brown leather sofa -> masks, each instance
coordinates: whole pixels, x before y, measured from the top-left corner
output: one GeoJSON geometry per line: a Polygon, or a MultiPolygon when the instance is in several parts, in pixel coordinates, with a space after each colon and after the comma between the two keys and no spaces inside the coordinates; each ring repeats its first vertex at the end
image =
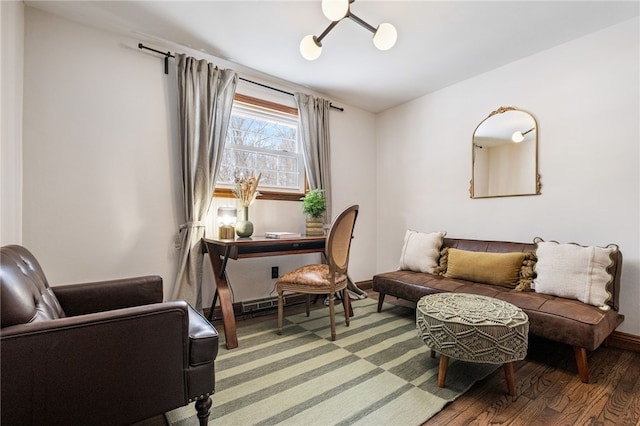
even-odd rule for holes
{"type": "Polygon", "coordinates": [[[207,423],[214,386],[214,363],[218,349],[218,333],[210,323],[184,301],[163,302],[162,278],[155,276],[73,285],[51,287],[35,257],[24,247],[14,245],[0,248],[1,319],[0,341],[1,383],[1,425],[128,425],[147,419],[195,401],[201,426],[207,423]]]}
{"type": "MultiPolygon", "coordinates": [[[[415,302],[425,295],[441,292],[455,292],[477,294],[492,297],[512,303],[522,309],[530,319],[530,334],[573,346],[579,375],[584,383],[589,382],[587,351],[592,351],[599,347],[607,338],[624,320],[624,316],[619,314],[619,303],[620,281],[622,266],[622,255],[618,250],[614,263],[607,271],[615,278],[611,286],[612,297],[609,303],[611,309],[604,311],[597,307],[574,300],[528,291],[518,291],[500,286],[448,278],[439,275],[401,270],[374,275],[372,289],[379,292],[378,313],[382,308],[385,296],[389,295],[415,302]]],[[[534,251],[536,244],[445,238],[442,246],[470,251],[502,253],[534,251]]]]}

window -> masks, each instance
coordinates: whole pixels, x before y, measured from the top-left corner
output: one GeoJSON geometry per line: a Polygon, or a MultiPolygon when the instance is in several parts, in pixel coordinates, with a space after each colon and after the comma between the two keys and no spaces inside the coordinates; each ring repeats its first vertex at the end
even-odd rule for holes
{"type": "Polygon", "coordinates": [[[298,200],[305,189],[305,178],[303,156],[298,137],[298,118],[296,109],[282,105],[276,104],[242,95],[236,93],[221,166],[216,184],[216,196],[227,196],[233,186],[234,176],[239,175],[248,176],[262,174],[259,186],[262,198],[298,200]]]}

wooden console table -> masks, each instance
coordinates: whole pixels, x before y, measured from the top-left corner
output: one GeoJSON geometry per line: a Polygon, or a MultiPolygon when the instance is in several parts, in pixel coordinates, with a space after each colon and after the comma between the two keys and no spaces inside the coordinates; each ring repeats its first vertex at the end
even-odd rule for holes
{"type": "Polygon", "coordinates": [[[216,288],[208,318],[211,320],[217,299],[219,296],[222,312],[226,344],[228,349],[236,348],[238,344],[235,318],[232,303],[231,294],[225,270],[229,259],[234,259],[285,255],[324,252],[325,246],[325,236],[319,237],[299,237],[283,239],[273,239],[261,237],[240,238],[225,240],[202,238],[203,245],[209,255],[216,284],[216,288]]]}

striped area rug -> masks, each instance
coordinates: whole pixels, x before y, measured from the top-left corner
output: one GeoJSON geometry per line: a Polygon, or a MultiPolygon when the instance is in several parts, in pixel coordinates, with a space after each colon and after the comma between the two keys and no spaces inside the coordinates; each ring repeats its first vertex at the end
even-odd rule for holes
{"type": "MultiPolygon", "coordinates": [[[[438,358],[430,358],[428,349],[417,335],[414,309],[386,304],[382,313],[376,313],[376,300],[365,299],[353,301],[354,315],[348,328],[344,323],[343,311],[338,307],[336,315],[337,339],[331,343],[328,309],[314,310],[308,318],[304,313],[286,317],[282,336],[276,335],[276,319],[270,318],[261,323],[238,329],[239,347],[228,351],[222,341],[216,363],[216,390],[209,425],[420,425],[480,380],[495,370],[499,366],[450,360],[446,388],[437,387],[438,358]]],[[[189,426],[198,424],[192,404],[165,414],[171,426],[189,426]]]]}

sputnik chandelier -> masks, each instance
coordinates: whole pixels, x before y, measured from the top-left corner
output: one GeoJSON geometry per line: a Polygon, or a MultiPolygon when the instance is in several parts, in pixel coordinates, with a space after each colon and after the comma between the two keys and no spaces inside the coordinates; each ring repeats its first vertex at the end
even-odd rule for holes
{"type": "Polygon", "coordinates": [[[389,23],[382,23],[376,29],[351,12],[350,5],[356,0],[322,0],[322,9],[324,16],[333,22],[318,36],[312,35],[308,35],[303,38],[300,44],[300,51],[303,57],[308,60],[314,60],[318,58],[322,51],[322,39],[342,20],[348,18],[373,33],[373,44],[380,50],[387,50],[393,47],[397,39],[397,32],[394,26],[389,23]]]}

